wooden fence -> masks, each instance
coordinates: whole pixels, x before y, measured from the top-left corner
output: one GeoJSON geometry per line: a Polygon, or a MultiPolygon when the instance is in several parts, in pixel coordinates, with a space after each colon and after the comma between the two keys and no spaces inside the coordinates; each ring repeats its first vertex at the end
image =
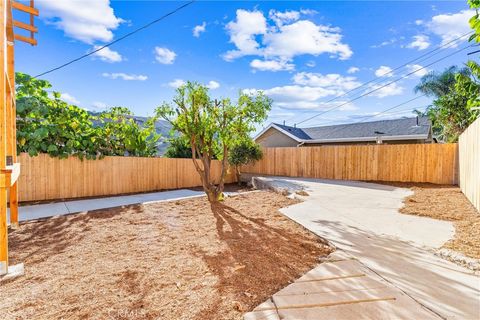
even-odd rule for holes
{"type": "Polygon", "coordinates": [[[459,173],[460,187],[462,191],[475,207],[480,211],[480,119],[478,119],[459,137],[459,173]]]}
{"type": "Polygon", "coordinates": [[[457,144],[407,144],[403,145],[357,145],[283,148],[264,148],[264,156],[261,161],[243,168],[243,172],[248,173],[283,176],[351,180],[378,181],[425,182],[440,184],[458,184],[457,144]]]}
{"type": "MultiPolygon", "coordinates": [[[[199,176],[195,169],[191,159],[148,158],[130,157],[109,157],[99,160],[80,160],[74,157],[66,159],[53,158],[45,154],[35,157],[31,157],[26,154],[22,154],[18,157],[21,164],[21,172],[19,180],[19,201],[36,201],[43,200],[101,196],[152,191],[200,186],[201,184],[199,176]]],[[[221,166],[218,161],[213,161],[212,175],[215,179],[219,178],[221,166]]],[[[234,182],[236,176],[231,169],[226,178],[226,182],[234,182]]]]}
{"type": "MultiPolygon", "coordinates": [[[[428,182],[440,184],[458,184],[458,155],[456,144],[410,144],[408,145],[361,145],[284,148],[265,148],[263,159],[255,164],[244,167],[242,172],[266,175],[352,180],[378,181],[428,182]]],[[[104,196],[200,186],[200,180],[191,159],[148,158],[130,157],[107,157],[101,160],[80,160],[74,157],[66,159],[53,158],[45,154],[34,157],[22,154],[18,157],[21,164],[21,174],[19,180],[19,201],[29,201],[104,196]]],[[[476,142],[477,158],[472,158],[461,167],[463,176],[462,183],[465,194],[478,194],[478,138],[476,142]],[[475,170],[476,175],[465,172],[475,170]]],[[[220,163],[214,160],[212,174],[217,180],[220,173],[220,163]]],[[[235,174],[231,169],[227,175],[226,182],[235,182],[235,174]]],[[[473,132],[469,140],[476,140],[473,132]]],[[[462,142],[466,140],[468,132],[462,138],[462,142]]]]}

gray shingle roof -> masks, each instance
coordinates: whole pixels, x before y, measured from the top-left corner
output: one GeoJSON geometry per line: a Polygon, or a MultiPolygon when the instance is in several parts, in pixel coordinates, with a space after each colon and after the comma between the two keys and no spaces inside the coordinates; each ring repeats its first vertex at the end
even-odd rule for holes
{"type": "Polygon", "coordinates": [[[279,127],[283,130],[295,136],[300,139],[304,140],[311,139],[311,137],[304,132],[303,129],[298,128],[275,123],[274,122],[275,126],[279,127]]]}
{"type": "Polygon", "coordinates": [[[430,131],[431,123],[427,117],[419,117],[417,127],[417,117],[405,118],[390,120],[382,120],[378,121],[348,124],[303,128],[298,128],[276,124],[275,125],[302,140],[344,139],[353,138],[363,138],[380,136],[384,137],[395,136],[413,136],[424,135],[426,139],[430,131]]]}

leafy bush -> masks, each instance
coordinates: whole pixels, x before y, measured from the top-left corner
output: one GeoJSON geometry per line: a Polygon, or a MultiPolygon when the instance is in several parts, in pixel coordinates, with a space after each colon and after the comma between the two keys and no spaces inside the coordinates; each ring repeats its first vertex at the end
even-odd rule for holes
{"type": "Polygon", "coordinates": [[[250,139],[242,139],[233,146],[228,156],[228,160],[229,164],[235,167],[237,178],[237,180],[240,184],[240,177],[241,173],[240,170],[240,166],[249,164],[255,162],[259,160],[263,157],[263,153],[260,146],[256,143],[250,139]]]}
{"type": "Polygon", "coordinates": [[[126,108],[116,107],[94,116],[84,109],[71,105],[60,99],[60,93],[55,92],[50,96],[46,90],[52,87],[48,81],[35,79],[24,73],[16,73],[17,107],[17,152],[28,152],[31,157],[43,152],[55,157],[65,158],[71,155],[81,158],[93,159],[109,155],[153,156],[157,153],[156,144],[160,137],[155,130],[155,118],[148,119],[144,126],[138,125],[134,120],[130,111],[126,108]]]}
{"type": "Polygon", "coordinates": [[[185,138],[181,137],[174,137],[170,139],[169,140],[169,144],[170,143],[164,155],[165,157],[172,158],[192,158],[192,153],[190,144],[185,138]]]}
{"type": "Polygon", "coordinates": [[[420,84],[416,86],[415,90],[435,98],[432,103],[427,108],[425,114],[429,117],[432,122],[434,135],[439,139],[446,142],[456,142],[461,133],[479,116],[480,94],[480,85],[478,78],[480,75],[480,67],[474,61],[469,61],[464,68],[458,68],[453,66],[440,73],[436,72],[431,72],[421,78],[420,84]]]}

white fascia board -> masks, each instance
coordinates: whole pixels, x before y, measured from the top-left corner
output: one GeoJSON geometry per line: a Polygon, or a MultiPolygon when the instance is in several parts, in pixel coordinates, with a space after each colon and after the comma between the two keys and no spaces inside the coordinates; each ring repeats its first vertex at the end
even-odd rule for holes
{"type": "Polygon", "coordinates": [[[360,137],[344,138],[326,139],[304,140],[303,142],[307,144],[312,143],[323,143],[346,142],[357,142],[376,141],[379,137],[382,141],[395,140],[412,140],[427,139],[428,135],[423,134],[421,135],[410,135],[388,136],[381,136],[381,135],[373,137],[360,137]]]}
{"type": "Polygon", "coordinates": [[[268,129],[273,128],[284,134],[298,142],[311,141],[309,140],[304,140],[300,139],[294,135],[288,132],[277,126],[273,123],[271,123],[271,124],[261,131],[260,133],[256,135],[254,139],[255,141],[265,133],[268,129]]]}

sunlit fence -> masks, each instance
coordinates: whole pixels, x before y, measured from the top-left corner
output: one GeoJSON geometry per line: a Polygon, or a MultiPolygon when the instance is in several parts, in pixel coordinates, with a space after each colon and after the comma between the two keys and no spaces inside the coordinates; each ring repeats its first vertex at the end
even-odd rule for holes
{"type": "Polygon", "coordinates": [[[264,148],[264,158],[255,164],[244,167],[242,172],[268,175],[349,180],[378,181],[423,182],[428,182],[438,184],[458,184],[458,159],[457,144],[419,144],[385,145],[359,145],[277,148],[264,148]]]}
{"type": "MultiPolygon", "coordinates": [[[[22,168],[19,180],[19,201],[34,201],[58,199],[103,196],[173,189],[201,186],[200,178],[191,159],[148,158],[130,157],[106,157],[100,160],[80,160],[75,157],[65,159],[53,158],[45,154],[30,158],[27,154],[20,154],[19,159],[22,168]]],[[[213,161],[212,168],[212,176],[218,180],[222,165],[217,161],[213,161]]],[[[235,175],[232,169],[227,175],[226,182],[235,182],[235,175]]]]}
{"type": "Polygon", "coordinates": [[[480,119],[478,119],[459,137],[459,167],[460,187],[462,191],[477,209],[480,211],[480,119]]]}

